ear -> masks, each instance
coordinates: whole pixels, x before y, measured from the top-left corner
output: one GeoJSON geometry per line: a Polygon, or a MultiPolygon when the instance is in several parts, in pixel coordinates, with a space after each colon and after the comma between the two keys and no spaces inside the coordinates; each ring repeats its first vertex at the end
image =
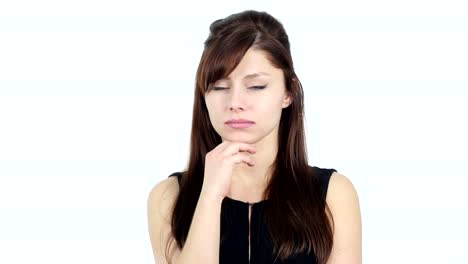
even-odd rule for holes
{"type": "MultiPolygon", "coordinates": [[[[287,108],[292,102],[292,98],[290,90],[289,92],[287,89],[285,95],[283,99],[283,104],[282,106],[283,108],[287,108]]],[[[292,85],[295,86],[297,85],[297,78],[293,77],[292,80],[292,85]]]]}
{"type": "Polygon", "coordinates": [[[286,92],[283,98],[282,108],[286,108],[292,103],[292,99],[289,91],[286,91],[286,92]]]}

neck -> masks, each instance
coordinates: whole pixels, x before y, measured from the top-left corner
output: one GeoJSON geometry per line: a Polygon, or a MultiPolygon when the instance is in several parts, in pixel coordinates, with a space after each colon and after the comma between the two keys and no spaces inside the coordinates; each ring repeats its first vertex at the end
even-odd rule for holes
{"type": "Polygon", "coordinates": [[[256,143],[256,153],[250,155],[256,164],[252,167],[244,163],[236,164],[233,171],[231,184],[237,189],[236,192],[241,193],[242,196],[249,196],[258,198],[262,197],[271,177],[272,171],[272,166],[276,158],[277,152],[277,145],[276,141],[263,140],[256,143]]]}

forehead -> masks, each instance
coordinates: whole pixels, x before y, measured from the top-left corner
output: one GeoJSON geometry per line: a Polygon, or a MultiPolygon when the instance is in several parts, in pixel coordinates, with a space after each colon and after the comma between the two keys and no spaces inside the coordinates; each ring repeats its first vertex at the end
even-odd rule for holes
{"type": "Polygon", "coordinates": [[[240,79],[244,80],[253,79],[261,77],[275,77],[275,75],[280,74],[281,70],[274,67],[269,60],[266,55],[266,53],[260,50],[255,50],[250,48],[246,53],[234,70],[225,78],[221,78],[220,80],[225,80],[240,79]]]}

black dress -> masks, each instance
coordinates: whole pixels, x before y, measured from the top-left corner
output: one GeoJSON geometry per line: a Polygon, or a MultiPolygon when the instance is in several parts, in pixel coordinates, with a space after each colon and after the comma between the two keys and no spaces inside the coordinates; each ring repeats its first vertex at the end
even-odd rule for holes
{"type": "MultiPolygon", "coordinates": [[[[278,264],[282,263],[286,264],[296,264],[303,263],[312,264],[316,263],[316,258],[313,252],[294,255],[283,261],[278,259],[274,263],[273,248],[272,243],[266,226],[260,223],[263,216],[264,208],[270,200],[263,200],[253,204],[233,199],[229,197],[225,197],[222,203],[221,212],[221,218],[220,259],[219,264],[258,264],[273,263],[278,264]],[[249,258],[249,206],[251,206],[250,233],[251,238],[250,253],[250,261],[249,258]]],[[[336,169],[326,169],[313,166],[310,170],[318,176],[323,199],[325,201],[330,177],[336,169]]],[[[181,172],[175,172],[169,176],[177,176],[180,184],[181,176],[181,172]]]]}

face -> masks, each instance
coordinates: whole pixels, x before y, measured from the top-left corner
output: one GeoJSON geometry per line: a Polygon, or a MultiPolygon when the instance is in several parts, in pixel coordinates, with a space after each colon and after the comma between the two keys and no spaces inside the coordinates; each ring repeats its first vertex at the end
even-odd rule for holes
{"type": "Polygon", "coordinates": [[[211,123],[216,131],[224,141],[229,141],[249,143],[255,143],[268,136],[272,140],[276,140],[282,109],[288,107],[291,102],[286,90],[283,71],[274,67],[267,58],[265,52],[250,48],[241,61],[234,70],[227,78],[218,80],[214,84],[214,88],[204,95],[211,123]],[[234,127],[225,123],[232,119],[243,119],[255,122],[247,127],[234,127]]]}

